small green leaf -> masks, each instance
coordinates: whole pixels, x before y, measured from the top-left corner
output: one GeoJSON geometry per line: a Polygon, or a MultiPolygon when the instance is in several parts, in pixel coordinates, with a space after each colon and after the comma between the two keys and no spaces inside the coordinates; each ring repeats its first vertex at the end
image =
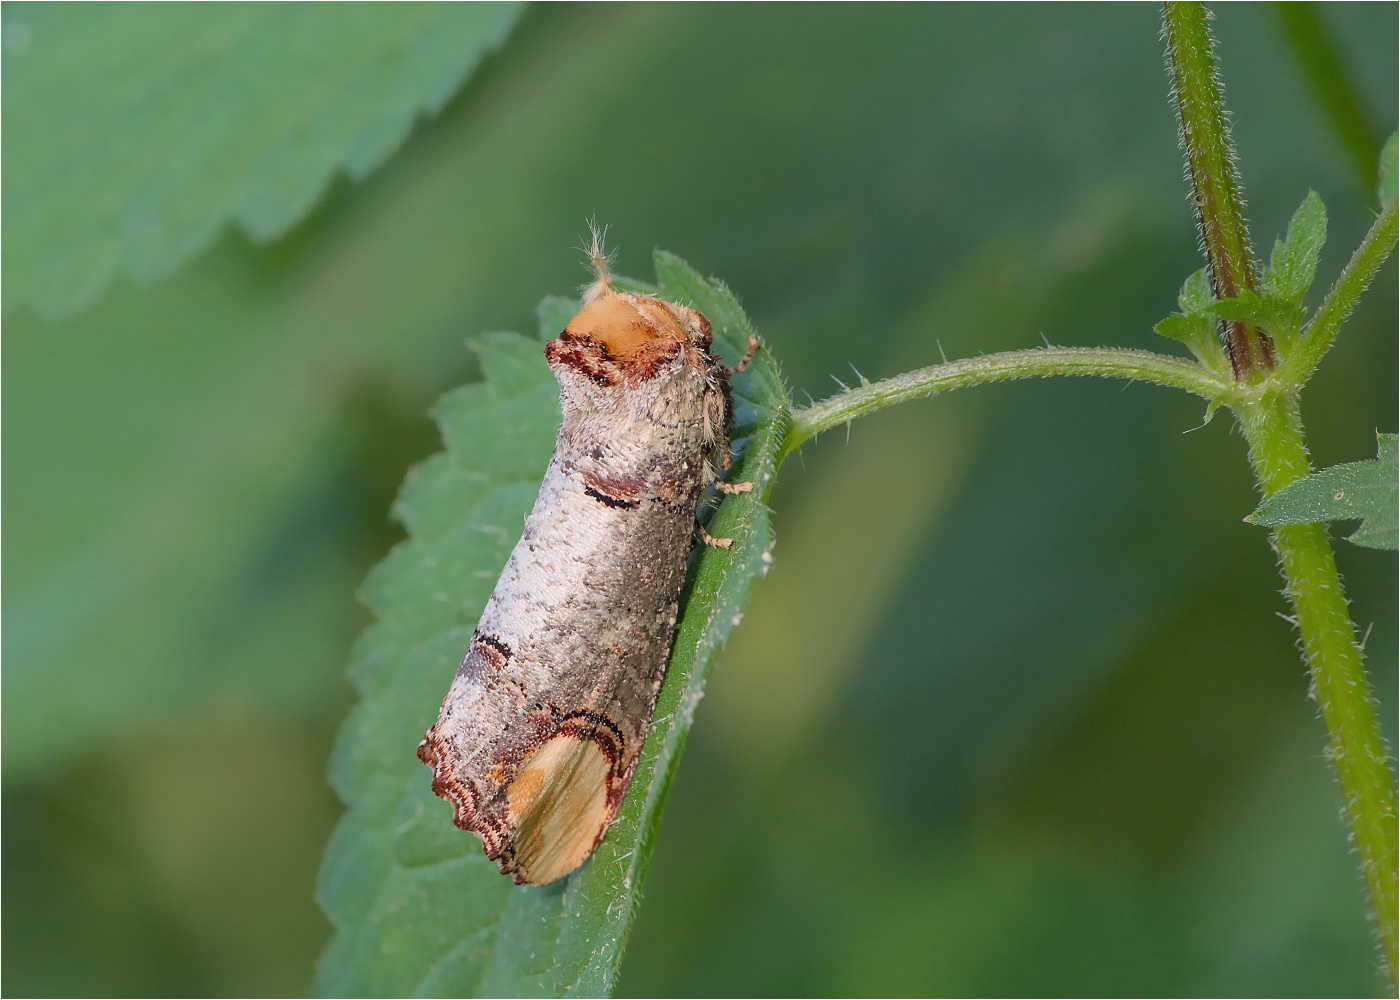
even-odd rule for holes
{"type": "MultiPolygon", "coordinates": [[[[1309,192],[1290,222],[1285,239],[1275,241],[1270,265],[1261,273],[1259,293],[1246,289],[1241,290],[1236,298],[1214,299],[1206,270],[1198,271],[1187,280],[1178,299],[1185,317],[1202,315],[1230,322],[1248,322],[1260,328],[1286,346],[1296,337],[1306,316],[1302,301],[1314,278],[1320,250],[1325,242],[1327,222],[1324,204],[1315,192],[1309,192]]],[[[1172,323],[1164,329],[1160,324],[1157,332],[1185,340],[1189,344],[1204,345],[1199,324],[1172,323]]],[[[1204,361],[1201,350],[1193,345],[1192,350],[1204,361]]],[[[1211,341],[1217,344],[1212,318],[1211,341]]]]}
{"type": "Polygon", "coordinates": [[[1392,132],[1381,153],[1379,165],[1377,195],[1383,210],[1394,204],[1397,197],[1397,132],[1392,132]]]}
{"type": "Polygon", "coordinates": [[[48,316],[70,311],[93,299],[117,270],[141,282],[163,277],[210,243],[228,222],[236,223],[256,242],[274,239],[308,212],[337,170],[362,179],[402,143],[419,114],[438,112],[487,53],[501,44],[519,15],[519,3],[473,4],[5,5],[4,16],[3,104],[6,156],[3,184],[5,305],[25,304],[48,316]]]}
{"type": "Polygon", "coordinates": [[[1236,298],[1215,299],[1208,308],[1209,314],[1229,322],[1256,322],[1265,305],[1257,294],[1247,289],[1242,289],[1236,298]]]}
{"type": "Polygon", "coordinates": [[[1244,288],[1236,298],[1214,300],[1208,311],[1223,320],[1231,322],[1247,322],[1256,325],[1278,339],[1289,340],[1296,335],[1304,315],[1302,308],[1273,297],[1264,297],[1244,288]]]}
{"type": "Polygon", "coordinates": [[[1371,548],[1397,549],[1397,498],[1400,494],[1400,464],[1397,460],[1397,434],[1377,434],[1377,459],[1331,466],[1280,489],[1245,520],[1266,526],[1362,519],[1362,525],[1347,539],[1358,545],[1371,548]]]}
{"type": "MultiPolygon", "coordinates": [[[[321,995],[510,996],[606,995],[611,989],[651,857],[661,812],[714,656],[739,618],[749,586],[770,565],[772,541],[766,505],[786,428],[788,398],[774,361],[764,348],[734,381],[736,460],[729,479],[754,482],[753,492],[726,497],[707,525],[713,534],[734,539],[731,549],[699,548],[695,553],[668,671],[629,792],[603,843],[581,870],[549,887],[516,887],[486,858],[477,839],[453,826],[450,807],[431,793],[429,774],[413,753],[424,730],[432,723],[480,612],[521,529],[551,453],[558,421],[557,387],[537,342],[511,333],[476,338],[485,380],[449,392],[436,409],[447,449],[423,463],[404,485],[396,510],[411,535],[371,573],[362,593],[377,617],[358,642],[349,671],[363,698],[342,729],[332,761],[332,780],[348,808],[326,852],[318,898],[337,929],[319,965],[316,990],[321,995]]],[[[723,284],[702,279],[678,257],[657,253],[658,294],[699,308],[712,322],[717,350],[731,363],[741,356],[752,330],[741,308],[723,284]]],[[[556,336],[578,308],[574,300],[550,296],[538,307],[542,336],[556,336]]]]}
{"type": "Polygon", "coordinates": [[[1205,362],[1213,357],[1218,344],[1216,333],[1217,324],[1214,318],[1201,314],[1181,314],[1177,313],[1167,317],[1154,326],[1154,331],[1161,335],[1181,341],[1187,345],[1199,360],[1205,362]]]}
{"type": "Polygon", "coordinates": [[[1327,237],[1327,217],[1325,207],[1316,192],[1310,190],[1290,221],[1284,240],[1275,240],[1269,266],[1263,269],[1260,280],[1261,295],[1266,299],[1272,299],[1288,307],[1299,307],[1313,281],[1320,253],[1327,237]]]}
{"type": "Polygon", "coordinates": [[[1215,303],[1209,275],[1204,267],[1186,279],[1177,298],[1182,312],[1169,316],[1154,326],[1154,331],[1161,335],[1183,342],[1202,363],[1217,370],[1226,370],[1228,365],[1218,337],[1218,319],[1207,312],[1215,303]]]}
{"type": "Polygon", "coordinates": [[[1207,268],[1201,268],[1186,279],[1178,298],[1180,308],[1184,314],[1203,313],[1214,301],[1214,291],[1207,268]]]}

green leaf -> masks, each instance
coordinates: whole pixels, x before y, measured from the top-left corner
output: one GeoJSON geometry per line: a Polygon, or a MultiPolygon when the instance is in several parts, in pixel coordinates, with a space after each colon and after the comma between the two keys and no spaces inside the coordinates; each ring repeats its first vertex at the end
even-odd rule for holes
{"type": "Polygon", "coordinates": [[[1185,341],[1203,362],[1206,358],[1202,351],[1218,347],[1214,319],[1252,323],[1286,345],[1296,337],[1306,315],[1302,301],[1314,278],[1320,252],[1326,238],[1327,222],[1325,207],[1316,193],[1310,191],[1290,221],[1285,238],[1275,242],[1270,264],[1262,270],[1259,293],[1243,288],[1236,298],[1214,299],[1206,269],[1202,269],[1188,278],[1179,296],[1182,315],[1157,326],[1157,332],[1185,341]]]}
{"type": "Polygon", "coordinates": [[[1228,370],[1228,363],[1219,342],[1217,317],[1207,312],[1216,303],[1207,270],[1202,268],[1186,279],[1178,296],[1181,312],[1169,316],[1154,326],[1154,331],[1161,335],[1183,342],[1202,363],[1217,370],[1228,370]]]}
{"type": "MultiPolygon", "coordinates": [[[[437,410],[447,450],[426,461],[405,484],[396,510],[411,536],[371,573],[363,592],[376,617],[356,647],[350,671],[363,699],[343,727],[332,762],[332,781],[349,808],[327,850],[318,898],[338,930],[320,962],[316,990],[323,995],[602,995],[610,990],[637,907],[665,800],[714,656],[739,618],[749,586],[770,565],[772,541],[766,505],[785,428],[788,398],[775,364],[765,348],[734,381],[736,461],[730,480],[754,482],[753,492],[726,497],[708,525],[711,533],[735,539],[731,549],[702,548],[695,552],[671,661],[630,790],[603,844],[579,871],[549,887],[516,887],[486,858],[477,839],[451,825],[451,808],[431,793],[428,773],[413,754],[423,731],[431,724],[486,599],[521,529],[551,453],[558,420],[557,389],[537,342],[511,333],[476,339],[485,378],[446,395],[437,410]]],[[[740,357],[752,329],[737,301],[721,283],[703,280],[679,258],[660,252],[655,258],[661,296],[697,307],[712,321],[717,349],[732,363],[740,357]]],[[[552,337],[577,303],[552,296],[538,308],[543,334],[552,337]]]]}
{"type": "Polygon", "coordinates": [[[1284,239],[1275,241],[1269,266],[1263,269],[1260,280],[1261,295],[1266,299],[1272,299],[1288,307],[1298,307],[1313,282],[1320,253],[1327,237],[1327,217],[1325,207],[1316,192],[1310,191],[1291,219],[1284,239]]]}
{"type": "Polygon", "coordinates": [[[1223,320],[1248,322],[1260,327],[1278,340],[1290,341],[1297,333],[1304,315],[1302,307],[1289,304],[1275,297],[1263,297],[1249,290],[1240,290],[1238,297],[1215,300],[1208,311],[1223,320]]]}
{"type": "Polygon", "coordinates": [[[1397,197],[1397,133],[1393,131],[1382,151],[1379,164],[1377,194],[1383,210],[1394,204],[1397,197]]]}
{"type": "Polygon", "coordinates": [[[119,269],[139,282],[163,277],[208,245],[228,222],[237,223],[257,242],[277,237],[310,210],[336,171],[362,179],[401,144],[419,114],[438,112],[488,51],[500,45],[518,15],[520,3],[476,4],[6,5],[4,15],[3,107],[6,147],[2,205],[6,221],[5,306],[27,305],[49,316],[73,310],[92,300],[119,269]]]}
{"type": "Polygon", "coordinates": [[[1397,501],[1400,464],[1397,460],[1397,435],[1377,433],[1377,459],[1333,466],[1312,474],[1281,489],[1265,501],[1245,520],[1265,526],[1361,519],[1363,524],[1347,539],[1367,548],[1397,549],[1397,501]]]}
{"type": "Polygon", "coordinates": [[[1178,296],[1179,305],[1183,314],[1204,313],[1215,300],[1214,293],[1208,269],[1203,267],[1186,279],[1178,296]]]}
{"type": "Polygon", "coordinates": [[[1213,354],[1210,346],[1215,340],[1216,323],[1213,318],[1199,314],[1172,314],[1154,326],[1154,330],[1158,334],[1184,342],[1200,360],[1205,361],[1213,354]]]}

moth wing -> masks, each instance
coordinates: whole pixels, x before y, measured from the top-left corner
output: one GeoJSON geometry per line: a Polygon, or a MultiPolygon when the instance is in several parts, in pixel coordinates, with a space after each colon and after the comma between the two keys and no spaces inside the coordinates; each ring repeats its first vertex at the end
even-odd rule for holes
{"type": "Polygon", "coordinates": [[[608,784],[613,764],[595,741],[565,732],[544,742],[526,759],[507,788],[507,817],[514,830],[514,867],[517,880],[536,885],[545,885],[571,872],[587,858],[602,837],[611,818],[608,784]]]}

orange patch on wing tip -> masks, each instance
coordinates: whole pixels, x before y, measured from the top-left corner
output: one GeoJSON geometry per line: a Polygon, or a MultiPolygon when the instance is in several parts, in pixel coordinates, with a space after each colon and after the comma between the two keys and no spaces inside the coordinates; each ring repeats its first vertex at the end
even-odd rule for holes
{"type": "Polygon", "coordinates": [[[588,337],[604,345],[613,356],[625,360],[659,340],[684,341],[687,336],[673,313],[664,303],[656,299],[608,291],[585,306],[567,325],[570,332],[588,337]]]}
{"type": "Polygon", "coordinates": [[[516,880],[543,886],[568,874],[585,861],[605,831],[611,817],[607,800],[612,764],[597,744],[570,734],[560,734],[545,742],[527,758],[506,790],[508,807],[507,818],[514,830],[516,880]]]}

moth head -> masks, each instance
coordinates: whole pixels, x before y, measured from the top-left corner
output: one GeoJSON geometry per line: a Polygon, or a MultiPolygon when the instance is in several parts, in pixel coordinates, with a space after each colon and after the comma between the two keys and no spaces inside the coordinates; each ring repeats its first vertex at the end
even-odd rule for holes
{"type": "Polygon", "coordinates": [[[546,357],[563,382],[565,372],[570,372],[579,385],[592,384],[599,387],[635,387],[682,366],[706,371],[715,364],[708,351],[712,338],[710,324],[698,311],[651,296],[620,292],[607,288],[578,312],[558,338],[545,346],[546,357]]]}
{"type": "Polygon", "coordinates": [[[603,347],[608,355],[625,365],[639,354],[655,355],[674,350],[676,346],[689,344],[707,351],[713,342],[709,321],[696,310],[651,296],[618,292],[613,287],[612,256],[605,248],[606,227],[600,227],[595,219],[590,221],[590,243],[584,251],[595,279],[583,288],[583,307],[564,332],[575,337],[586,338],[603,347]]]}
{"type": "Polygon", "coordinates": [[[683,305],[666,302],[656,297],[617,292],[609,289],[583,307],[568,325],[566,333],[579,337],[585,337],[605,348],[608,354],[624,364],[640,353],[652,354],[690,344],[707,350],[712,340],[710,324],[700,313],[683,305]]]}

